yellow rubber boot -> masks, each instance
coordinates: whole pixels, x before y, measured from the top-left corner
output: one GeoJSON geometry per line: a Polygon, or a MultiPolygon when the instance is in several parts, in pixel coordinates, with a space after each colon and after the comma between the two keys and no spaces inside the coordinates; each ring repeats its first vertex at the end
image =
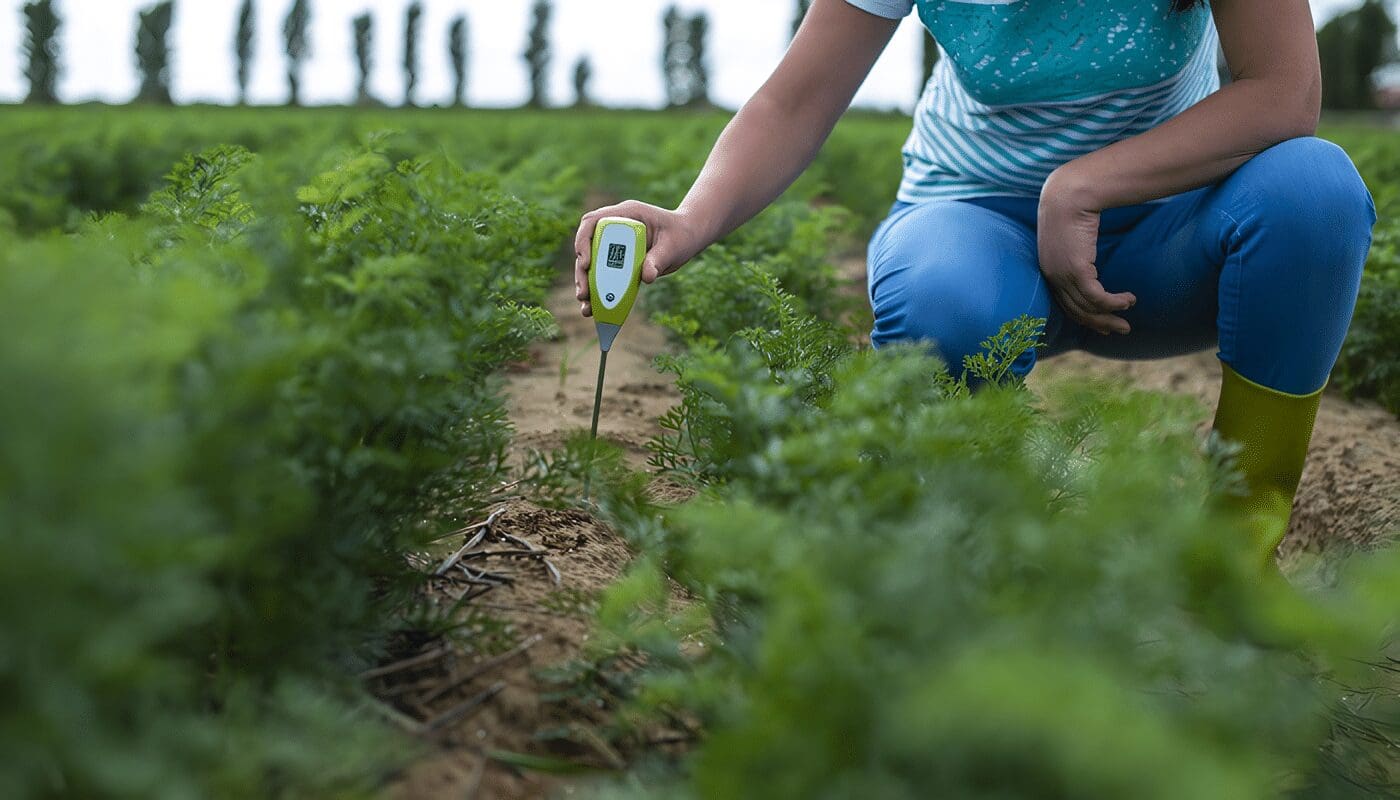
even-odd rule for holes
{"type": "Polygon", "coordinates": [[[1294,395],[1273,390],[1246,379],[1223,363],[1223,381],[1213,429],[1223,438],[1242,446],[1236,463],[1246,479],[1248,494],[1230,498],[1230,504],[1245,513],[1263,563],[1272,563],[1275,550],[1287,531],[1293,502],[1304,465],[1323,390],[1307,395],[1294,395]]]}

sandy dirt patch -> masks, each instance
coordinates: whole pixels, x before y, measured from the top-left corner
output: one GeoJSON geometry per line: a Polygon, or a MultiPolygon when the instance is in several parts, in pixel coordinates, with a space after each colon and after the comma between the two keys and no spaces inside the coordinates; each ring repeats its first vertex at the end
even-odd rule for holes
{"type": "MultiPolygon", "coordinates": [[[[597,598],[625,569],[633,554],[616,534],[582,510],[548,510],[516,498],[493,507],[499,512],[486,535],[460,561],[470,572],[454,567],[429,587],[430,601],[448,606],[467,598],[456,615],[469,624],[476,647],[450,646],[442,657],[431,657],[444,641],[416,642],[397,658],[399,665],[427,655],[426,661],[372,680],[376,691],[429,750],[391,786],[391,798],[533,798],[568,794],[580,777],[519,768],[490,754],[500,750],[606,769],[621,764],[621,758],[596,730],[607,711],[551,699],[560,689],[545,674],[580,656],[586,645],[597,598]],[[458,708],[460,716],[429,732],[415,726],[442,719],[458,708]],[[567,730],[568,738],[541,738],[541,732],[567,730]],[[539,555],[480,555],[534,549],[539,555]]],[[[516,429],[514,454],[557,447],[590,424],[599,354],[593,322],[579,316],[570,286],[554,289],[549,304],[561,328],[560,337],[534,345],[528,359],[506,371],[510,418],[516,429]]],[[[646,465],[645,442],[661,431],[655,420],[679,400],[671,378],[655,371],[651,360],[666,349],[665,332],[650,323],[639,303],[609,355],[598,436],[621,446],[634,468],[646,465]]],[[[450,539],[435,557],[444,561],[482,531],[474,528],[450,539]]],[[[431,571],[442,563],[424,564],[431,571]]]]}

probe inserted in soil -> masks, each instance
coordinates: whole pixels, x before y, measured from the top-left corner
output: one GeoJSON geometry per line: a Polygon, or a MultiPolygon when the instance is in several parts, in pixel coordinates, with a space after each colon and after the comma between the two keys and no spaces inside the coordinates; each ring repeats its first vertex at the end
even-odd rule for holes
{"type": "MultiPolygon", "coordinates": [[[[591,424],[591,440],[596,440],[607,359],[607,355],[631,310],[639,290],[642,264],[646,254],[647,233],[645,225],[639,221],[618,217],[608,217],[599,221],[593,236],[589,274],[590,304],[599,339],[600,359],[591,424]]],[[[589,500],[589,476],[585,475],[584,500],[589,500]]]]}

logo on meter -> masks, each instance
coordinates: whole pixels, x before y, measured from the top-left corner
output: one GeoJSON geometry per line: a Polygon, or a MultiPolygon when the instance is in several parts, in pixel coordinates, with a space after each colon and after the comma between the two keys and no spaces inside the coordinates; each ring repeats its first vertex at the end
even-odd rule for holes
{"type": "Polygon", "coordinates": [[[609,245],[606,261],[606,266],[610,268],[619,269],[623,268],[627,249],[625,245],[615,243],[609,245]]]}

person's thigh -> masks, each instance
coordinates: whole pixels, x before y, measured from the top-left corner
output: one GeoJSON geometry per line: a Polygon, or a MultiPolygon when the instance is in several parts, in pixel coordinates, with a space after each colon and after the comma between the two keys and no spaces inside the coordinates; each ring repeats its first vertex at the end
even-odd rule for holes
{"type": "MultiPolygon", "coordinates": [[[[1035,234],[1022,223],[992,209],[964,201],[930,201],[896,209],[875,234],[868,251],[868,288],[875,320],[871,343],[877,347],[905,340],[932,344],[956,374],[960,369],[963,357],[977,352],[982,342],[995,335],[1003,324],[1022,315],[1049,318],[1052,304],[1039,270],[1035,234]]],[[[1034,365],[1035,353],[1029,352],[1016,362],[1015,373],[1025,376],[1034,365]]]]}
{"type": "Polygon", "coordinates": [[[1158,204],[1120,235],[1110,230],[1104,238],[1100,262],[1101,280],[1110,291],[1133,291],[1139,303],[1125,315],[1134,331],[1123,337],[1082,337],[1082,348],[1110,357],[1151,358],[1218,345],[1220,358],[1243,376],[1270,389],[1296,394],[1308,394],[1324,386],[1349,326],[1375,219],[1374,205],[1353,165],[1341,148],[1320,139],[1305,137],[1284,142],[1255,156],[1220,183],[1158,204]]]}
{"type": "Polygon", "coordinates": [[[1210,208],[1211,188],[1181,194],[1158,203],[1104,212],[1097,263],[1100,280],[1109,292],[1133,292],[1138,302],[1123,316],[1132,327],[1131,334],[1103,336],[1077,327],[1072,346],[1104,357],[1124,359],[1167,358],[1213,347],[1217,344],[1217,304],[1219,273],[1223,258],[1219,215],[1210,208]]]}

